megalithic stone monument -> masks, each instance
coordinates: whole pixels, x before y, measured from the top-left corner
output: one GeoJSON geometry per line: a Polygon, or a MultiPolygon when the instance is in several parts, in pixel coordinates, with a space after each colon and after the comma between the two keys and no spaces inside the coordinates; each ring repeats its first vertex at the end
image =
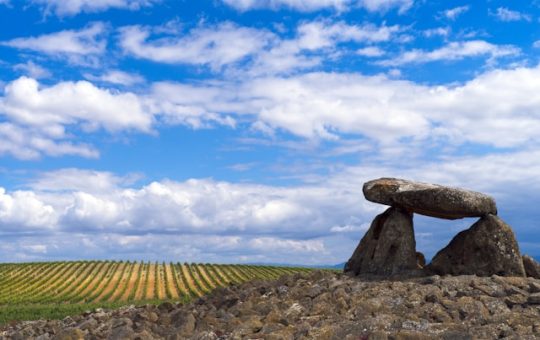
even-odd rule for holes
{"type": "Polygon", "coordinates": [[[385,276],[406,273],[422,269],[426,274],[430,273],[459,275],[464,274],[475,274],[481,276],[489,276],[495,274],[505,276],[525,276],[525,271],[518,245],[511,227],[498,217],[496,204],[493,198],[481,193],[463,189],[393,178],[382,178],[366,182],[363,187],[364,197],[370,201],[390,206],[384,213],[376,217],[345,266],[344,271],[353,275],[371,274],[385,276]],[[480,218],[472,227],[456,235],[447,246],[436,254],[431,263],[424,268],[419,261],[424,256],[416,252],[413,223],[413,213],[450,220],[468,217],[476,217],[480,218]]]}

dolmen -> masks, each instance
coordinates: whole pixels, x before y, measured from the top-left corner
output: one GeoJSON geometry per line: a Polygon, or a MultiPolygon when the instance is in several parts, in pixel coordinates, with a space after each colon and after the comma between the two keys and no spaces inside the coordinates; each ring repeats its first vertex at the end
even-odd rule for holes
{"type": "Polygon", "coordinates": [[[540,264],[528,256],[521,256],[517,242],[511,227],[498,217],[495,200],[488,195],[463,189],[392,178],[382,178],[366,182],[363,187],[363,193],[367,200],[389,206],[387,210],[376,217],[345,266],[344,271],[352,275],[371,275],[388,277],[400,275],[410,275],[437,274],[441,275],[516,276],[531,276],[540,278],[540,264]],[[457,234],[446,247],[439,251],[433,258],[430,264],[426,266],[424,256],[416,250],[413,222],[413,213],[439,218],[452,220],[468,217],[479,217],[478,221],[469,228],[457,234]]]}

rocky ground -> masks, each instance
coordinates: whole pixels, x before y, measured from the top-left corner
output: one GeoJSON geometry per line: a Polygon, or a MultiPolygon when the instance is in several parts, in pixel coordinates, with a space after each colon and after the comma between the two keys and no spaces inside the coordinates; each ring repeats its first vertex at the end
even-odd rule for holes
{"type": "Polygon", "coordinates": [[[434,276],[396,280],[371,280],[351,277],[338,273],[317,271],[310,274],[285,276],[277,281],[256,281],[217,290],[212,294],[187,305],[164,303],[158,306],[131,306],[112,311],[98,311],[57,321],[43,321],[21,322],[0,331],[0,339],[156,339],[388,339],[533,339],[540,338],[540,280],[519,277],[434,276]]]}

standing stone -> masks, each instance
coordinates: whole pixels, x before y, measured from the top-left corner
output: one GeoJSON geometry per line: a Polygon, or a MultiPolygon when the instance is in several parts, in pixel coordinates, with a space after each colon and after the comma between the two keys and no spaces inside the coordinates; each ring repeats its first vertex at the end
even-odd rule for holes
{"type": "Polygon", "coordinates": [[[363,187],[363,193],[367,200],[391,206],[400,206],[410,211],[423,215],[447,219],[455,219],[467,217],[480,217],[487,214],[497,214],[496,204],[493,198],[487,195],[480,193],[463,189],[392,178],[383,178],[366,182],[363,187]]]}
{"type": "Polygon", "coordinates": [[[514,234],[510,226],[496,216],[490,214],[481,218],[470,228],[457,234],[448,245],[436,254],[428,268],[439,274],[490,276],[494,274],[502,276],[525,276],[524,266],[514,234]]]}
{"type": "Polygon", "coordinates": [[[344,271],[354,275],[365,274],[385,275],[386,276],[417,269],[417,255],[415,249],[415,240],[411,213],[396,207],[391,207],[374,219],[370,228],[364,236],[357,247],[352,256],[346,264],[344,271]]]}
{"type": "Polygon", "coordinates": [[[539,263],[531,257],[527,255],[523,255],[522,258],[525,271],[527,277],[531,277],[535,278],[540,279],[540,263],[539,263]]]}

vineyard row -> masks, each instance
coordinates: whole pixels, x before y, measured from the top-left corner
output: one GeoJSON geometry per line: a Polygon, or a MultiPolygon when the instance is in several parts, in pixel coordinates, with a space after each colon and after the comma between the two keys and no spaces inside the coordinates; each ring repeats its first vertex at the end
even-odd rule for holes
{"type": "Polygon", "coordinates": [[[15,264],[0,264],[0,305],[70,303],[68,304],[89,303],[104,303],[144,301],[149,300],[185,300],[205,294],[218,287],[244,282],[255,279],[275,279],[282,275],[308,271],[311,269],[302,268],[244,265],[227,265],[174,263],[106,261],[78,261],[76,262],[62,262],[15,264]]]}

